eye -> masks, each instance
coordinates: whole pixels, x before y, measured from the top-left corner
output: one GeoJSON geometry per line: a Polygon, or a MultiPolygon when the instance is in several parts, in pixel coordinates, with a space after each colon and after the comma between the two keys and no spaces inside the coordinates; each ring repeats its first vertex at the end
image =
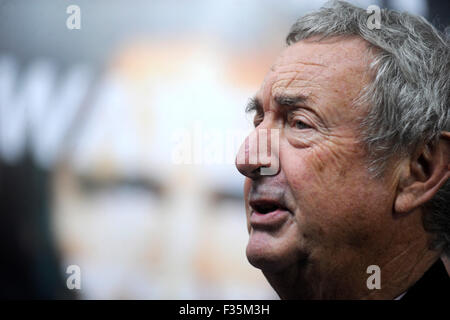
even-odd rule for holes
{"type": "Polygon", "coordinates": [[[312,127],[310,126],[304,122],[300,120],[294,120],[294,124],[295,128],[301,130],[305,129],[309,129],[312,127]]]}

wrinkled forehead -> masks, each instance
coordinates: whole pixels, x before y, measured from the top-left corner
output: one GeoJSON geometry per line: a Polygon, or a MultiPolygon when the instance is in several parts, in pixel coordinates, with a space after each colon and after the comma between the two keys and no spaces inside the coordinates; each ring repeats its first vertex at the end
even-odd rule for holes
{"type": "Polygon", "coordinates": [[[369,44],[364,40],[358,37],[336,37],[318,41],[315,38],[303,40],[289,46],[283,50],[277,58],[267,74],[265,78],[258,94],[262,98],[267,98],[267,95],[275,95],[279,90],[288,93],[296,90],[300,87],[309,87],[312,89],[319,86],[324,90],[334,90],[338,92],[346,91],[348,95],[357,94],[364,84],[368,83],[369,79],[368,67],[372,56],[369,49],[369,44]]]}

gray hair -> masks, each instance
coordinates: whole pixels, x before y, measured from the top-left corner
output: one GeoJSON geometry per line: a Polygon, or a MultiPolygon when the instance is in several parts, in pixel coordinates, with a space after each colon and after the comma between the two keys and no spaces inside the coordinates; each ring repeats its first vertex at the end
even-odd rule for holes
{"type": "MultiPolygon", "coordinates": [[[[390,10],[381,9],[381,28],[371,30],[368,25],[369,14],[365,10],[341,1],[333,1],[320,9],[302,17],[292,26],[286,40],[289,45],[307,38],[318,37],[318,40],[339,36],[359,36],[368,42],[368,50],[371,54],[372,59],[368,67],[374,79],[364,90],[356,102],[364,102],[371,106],[361,121],[360,131],[361,139],[369,154],[368,168],[374,178],[382,176],[386,171],[386,163],[395,155],[405,156],[413,153],[418,148],[428,144],[431,148],[437,143],[442,131],[450,131],[450,114],[449,110],[450,92],[450,38],[439,31],[422,17],[390,10]]],[[[425,205],[424,227],[435,236],[430,248],[443,251],[450,257],[450,179],[440,189],[432,200],[425,205]]]]}

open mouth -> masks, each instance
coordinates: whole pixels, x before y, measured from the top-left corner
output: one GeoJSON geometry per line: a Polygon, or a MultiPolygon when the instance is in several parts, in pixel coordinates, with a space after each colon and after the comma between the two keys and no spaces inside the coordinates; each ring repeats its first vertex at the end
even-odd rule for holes
{"type": "Polygon", "coordinates": [[[279,201],[271,200],[258,200],[256,201],[250,201],[249,203],[252,209],[256,212],[260,214],[266,214],[279,210],[285,210],[287,209],[278,202],[279,201]]]}

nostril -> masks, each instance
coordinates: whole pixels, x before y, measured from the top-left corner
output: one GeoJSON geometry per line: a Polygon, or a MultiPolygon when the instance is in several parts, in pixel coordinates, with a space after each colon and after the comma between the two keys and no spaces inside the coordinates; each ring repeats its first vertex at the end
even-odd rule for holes
{"type": "Polygon", "coordinates": [[[251,172],[252,176],[255,177],[260,176],[261,174],[261,167],[259,167],[257,168],[252,171],[251,172]]]}

